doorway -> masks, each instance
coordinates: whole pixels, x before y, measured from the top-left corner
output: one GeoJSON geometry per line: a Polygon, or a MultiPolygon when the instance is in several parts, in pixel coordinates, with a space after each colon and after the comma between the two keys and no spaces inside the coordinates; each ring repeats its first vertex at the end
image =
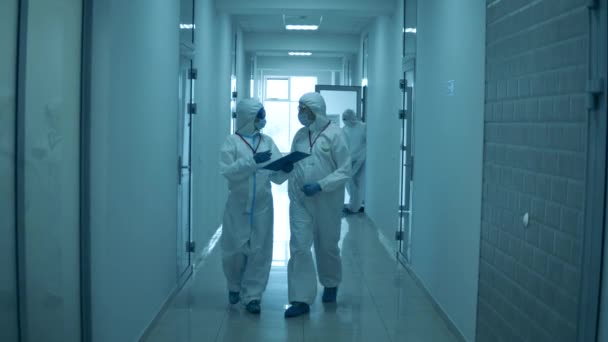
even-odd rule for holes
{"type": "Polygon", "coordinates": [[[192,261],[192,254],[195,249],[194,243],[192,240],[192,182],[191,163],[192,121],[194,97],[194,81],[196,77],[196,71],[193,67],[193,50],[183,46],[180,61],[179,88],[178,163],[178,196],[177,200],[178,206],[177,259],[178,279],[187,278],[190,273],[192,261]]]}
{"type": "Polygon", "coordinates": [[[417,0],[404,0],[404,6],[402,44],[402,78],[400,84],[402,95],[402,105],[400,113],[401,136],[400,157],[400,190],[398,211],[399,219],[399,226],[396,234],[398,257],[403,263],[407,264],[411,263],[411,238],[412,234],[411,219],[412,210],[411,195],[413,183],[414,158],[413,135],[413,121],[415,117],[415,94],[416,72],[416,38],[417,16],[417,0]]]}
{"type": "MultiPolygon", "coordinates": [[[[322,95],[326,103],[327,117],[341,128],[344,126],[341,116],[346,109],[351,109],[356,112],[357,117],[363,121],[365,121],[363,110],[362,88],[357,86],[345,86],[323,85],[317,85],[314,90],[322,95]]],[[[346,204],[350,202],[350,195],[348,191],[345,191],[344,203],[346,204]]]]}

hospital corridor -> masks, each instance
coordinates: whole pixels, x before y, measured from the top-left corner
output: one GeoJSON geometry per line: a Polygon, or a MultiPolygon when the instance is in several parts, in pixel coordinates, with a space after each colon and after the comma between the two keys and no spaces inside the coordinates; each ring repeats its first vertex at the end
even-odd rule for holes
{"type": "Polygon", "coordinates": [[[608,342],[608,0],[0,0],[0,342],[608,342]]]}

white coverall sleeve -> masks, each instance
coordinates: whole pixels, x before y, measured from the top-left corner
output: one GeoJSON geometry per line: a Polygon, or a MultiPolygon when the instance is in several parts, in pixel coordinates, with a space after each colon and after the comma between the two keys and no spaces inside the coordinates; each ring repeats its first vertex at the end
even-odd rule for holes
{"type": "Polygon", "coordinates": [[[257,170],[257,165],[252,155],[245,158],[237,158],[237,147],[229,137],[221,148],[220,155],[220,172],[224,177],[230,181],[238,181],[243,180],[251,176],[253,172],[257,170]]]}
{"type": "Polygon", "coordinates": [[[336,170],[318,182],[324,192],[331,192],[336,190],[345,185],[348,180],[350,179],[352,170],[350,152],[344,137],[343,134],[336,134],[332,142],[332,157],[337,167],[336,170]]]}
{"type": "MultiPolygon", "coordinates": [[[[282,171],[276,171],[271,174],[270,177],[271,182],[275,183],[276,184],[282,184],[289,179],[289,174],[282,171]]],[[[271,148],[273,159],[279,159],[282,155],[282,154],[276,145],[272,140],[271,142],[272,146],[271,148]]]]}

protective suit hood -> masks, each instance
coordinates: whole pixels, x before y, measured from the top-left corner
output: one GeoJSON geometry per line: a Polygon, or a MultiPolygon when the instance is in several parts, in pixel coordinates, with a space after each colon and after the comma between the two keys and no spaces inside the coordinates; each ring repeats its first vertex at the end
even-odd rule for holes
{"type": "Polygon", "coordinates": [[[257,130],[254,123],[257,115],[259,111],[263,106],[259,100],[255,99],[245,99],[240,101],[237,105],[236,114],[236,131],[241,134],[248,135],[254,134],[257,130]]]}
{"type": "Polygon", "coordinates": [[[307,107],[314,113],[316,117],[315,121],[309,128],[313,131],[318,131],[322,129],[326,126],[329,121],[327,117],[326,110],[326,104],[324,99],[321,94],[314,92],[304,94],[300,99],[299,102],[303,104],[307,107]]]}
{"type": "Polygon", "coordinates": [[[343,121],[347,121],[354,122],[358,121],[356,114],[352,109],[346,109],[342,115],[342,117],[343,121]]]}

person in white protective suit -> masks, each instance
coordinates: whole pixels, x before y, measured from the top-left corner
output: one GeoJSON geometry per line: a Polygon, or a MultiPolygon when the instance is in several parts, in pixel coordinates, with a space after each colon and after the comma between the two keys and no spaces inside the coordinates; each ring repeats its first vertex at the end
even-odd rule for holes
{"type": "Polygon", "coordinates": [[[350,196],[350,200],[348,204],[344,209],[345,214],[353,214],[363,211],[365,168],[366,150],[366,124],[360,121],[353,110],[348,109],[341,115],[345,126],[342,128],[351,154],[352,168],[352,178],[347,182],[346,188],[350,196]]]}
{"type": "Polygon", "coordinates": [[[221,148],[220,157],[220,172],[228,181],[229,193],[224,213],[221,240],[223,269],[227,281],[230,304],[237,304],[241,299],[248,312],[259,315],[261,309],[260,304],[263,293],[267,285],[272,261],[273,243],[273,201],[270,181],[281,184],[288,177],[281,171],[277,172],[261,169],[269,160],[280,158],[281,154],[274,142],[270,137],[259,132],[265,125],[265,111],[261,103],[254,99],[246,99],[239,102],[236,113],[236,133],[228,137],[221,148]]]}
{"type": "Polygon", "coordinates": [[[319,93],[306,93],[299,99],[298,119],[305,126],[296,133],[292,145],[292,151],[301,151],[312,155],[296,164],[290,176],[288,190],[290,201],[290,258],[288,264],[288,295],[291,305],[285,312],[286,318],[299,316],[308,313],[315,299],[317,290],[317,273],[320,283],[325,287],[322,299],[326,303],[336,301],[338,287],[341,281],[341,257],[338,245],[341,227],[341,210],[344,203],[344,187],[351,174],[351,162],[349,150],[341,129],[327,118],[325,101],[319,93]],[[316,272],[311,251],[313,244],[315,252],[317,272],[316,272]]]}

